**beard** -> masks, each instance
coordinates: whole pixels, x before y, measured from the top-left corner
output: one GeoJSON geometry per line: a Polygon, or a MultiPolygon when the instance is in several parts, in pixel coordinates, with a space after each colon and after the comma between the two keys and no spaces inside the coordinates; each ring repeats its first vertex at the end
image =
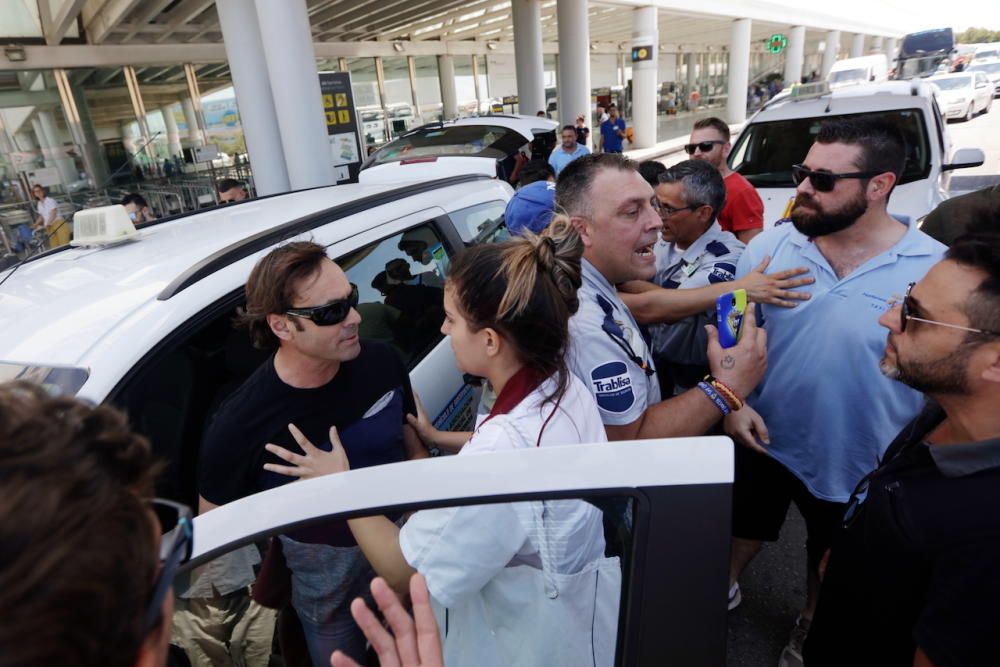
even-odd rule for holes
{"type": "Polygon", "coordinates": [[[897,353],[895,362],[890,361],[885,355],[880,362],[879,366],[881,373],[890,379],[898,381],[924,394],[964,395],[968,393],[969,385],[966,371],[969,359],[975,347],[963,343],[955,350],[945,357],[931,361],[914,361],[902,362],[897,353]]]}
{"type": "Polygon", "coordinates": [[[844,203],[837,211],[823,211],[809,194],[797,193],[790,216],[794,227],[801,233],[811,238],[832,234],[846,229],[855,223],[868,209],[868,203],[863,192],[859,192],[857,196],[844,203]]]}

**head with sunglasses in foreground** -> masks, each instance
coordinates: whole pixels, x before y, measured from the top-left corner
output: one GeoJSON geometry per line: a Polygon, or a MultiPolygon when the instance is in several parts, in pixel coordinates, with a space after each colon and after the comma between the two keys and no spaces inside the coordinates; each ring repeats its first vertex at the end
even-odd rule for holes
{"type": "Polygon", "coordinates": [[[0,384],[0,467],[3,491],[0,495],[0,615],[0,665],[24,667],[75,665],[82,667],[156,666],[165,664],[169,637],[172,598],[168,584],[178,563],[189,554],[190,523],[161,540],[161,528],[177,528],[184,508],[169,503],[158,509],[152,500],[153,480],[157,470],[148,441],[130,431],[124,415],[108,407],[91,407],[70,398],[52,398],[41,388],[24,383],[0,384]]]}
{"type": "Polygon", "coordinates": [[[907,289],[906,296],[882,314],[881,323],[888,333],[881,369],[886,376],[924,393],[929,401],[917,417],[902,429],[885,453],[878,468],[861,479],[851,497],[828,560],[815,621],[806,644],[806,665],[876,664],[881,665],[984,665],[997,663],[995,603],[1000,594],[996,565],[1000,560],[1000,398],[1000,233],[971,234],[956,241],[943,260],[907,289]]]}

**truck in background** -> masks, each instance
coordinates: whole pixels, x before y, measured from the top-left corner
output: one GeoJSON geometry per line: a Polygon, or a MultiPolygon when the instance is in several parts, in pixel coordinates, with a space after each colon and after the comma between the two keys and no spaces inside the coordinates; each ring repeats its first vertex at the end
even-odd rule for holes
{"type": "Polygon", "coordinates": [[[827,77],[830,89],[861,83],[880,83],[888,80],[888,60],[884,53],[840,60],[834,63],[827,77]]]}

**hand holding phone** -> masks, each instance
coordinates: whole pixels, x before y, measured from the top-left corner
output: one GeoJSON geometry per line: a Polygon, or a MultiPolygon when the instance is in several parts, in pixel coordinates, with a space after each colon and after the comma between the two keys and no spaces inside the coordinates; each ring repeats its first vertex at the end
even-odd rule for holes
{"type": "Polygon", "coordinates": [[[742,326],[747,307],[747,297],[745,289],[739,289],[718,297],[716,304],[717,327],[719,334],[719,341],[722,348],[729,348],[735,346],[738,342],[742,334],[742,326]]]}

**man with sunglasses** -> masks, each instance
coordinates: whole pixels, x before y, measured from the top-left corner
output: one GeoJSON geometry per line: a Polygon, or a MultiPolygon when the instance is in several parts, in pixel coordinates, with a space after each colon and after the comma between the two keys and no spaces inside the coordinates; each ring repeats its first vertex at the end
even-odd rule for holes
{"type": "Polygon", "coordinates": [[[703,160],[717,169],[724,179],[726,190],[726,200],[724,208],[718,215],[718,221],[722,230],[733,233],[739,241],[745,244],[762,231],[764,209],[762,201],[752,184],[740,174],[731,170],[728,165],[727,161],[731,148],[729,126],[716,116],[699,120],[695,123],[688,143],[684,147],[687,154],[694,160],[703,160]]]}
{"type": "Polygon", "coordinates": [[[154,476],[159,469],[147,439],[131,432],[123,414],[109,407],[92,407],[71,398],[52,397],[39,386],[22,383],[0,384],[0,467],[3,471],[3,501],[0,505],[0,580],[0,663],[3,667],[55,665],[86,667],[161,667],[167,663],[172,603],[170,584],[178,565],[191,555],[191,513],[184,505],[152,498],[154,476]]]}
{"type": "Polygon", "coordinates": [[[925,394],[930,399],[921,414],[902,430],[889,447],[877,468],[855,487],[828,560],[815,619],[805,646],[806,665],[903,665],[916,667],[997,664],[997,601],[1000,597],[1000,511],[1000,303],[1000,233],[971,234],[956,241],[942,261],[908,289],[905,297],[883,313],[880,323],[889,330],[880,367],[886,376],[925,394]]]}
{"type": "MultiPolygon", "coordinates": [[[[270,443],[301,453],[298,441],[303,437],[329,450],[331,424],[358,468],[428,455],[404,415],[417,413],[407,371],[395,352],[385,344],[359,339],[358,290],[318,243],[291,242],[272,251],[257,263],[246,284],[246,307],[240,319],[257,347],[276,350],[222,405],[208,428],[200,459],[200,512],[288,482],[290,478],[263,470],[264,463],[282,463],[264,447],[270,443]]],[[[280,537],[285,561],[291,573],[291,599],[315,665],[328,664],[330,654],[337,648],[359,661],[364,661],[365,638],[350,614],[349,603],[355,596],[364,595],[373,574],[344,521],[301,529],[280,537]]]]}
{"type": "Polygon", "coordinates": [[[886,209],[905,160],[905,143],[897,128],[862,119],[838,119],[823,124],[802,165],[792,171],[798,186],[790,224],[778,226],[754,238],[739,261],[737,275],[744,275],[766,256],[771,256],[770,270],[807,265],[816,282],[804,288],[813,298],[793,310],[763,306],[761,315],[768,334],[769,371],[749,402],[766,421],[770,437],[766,455],[741,446],[736,459],[730,599],[732,607],[741,599],[737,578],[765,541],[777,540],[790,503],[794,501],[807,522],[807,599],[782,658],[782,665],[801,665],[801,647],[810,625],[818,593],[818,566],[856,482],[868,472],[894,434],[921,409],[920,393],[884,377],[876,370],[885,341],[877,320],[898,294],[900,286],[920,279],[941,257],[945,248],[910,224],[899,223],[886,209]]]}

